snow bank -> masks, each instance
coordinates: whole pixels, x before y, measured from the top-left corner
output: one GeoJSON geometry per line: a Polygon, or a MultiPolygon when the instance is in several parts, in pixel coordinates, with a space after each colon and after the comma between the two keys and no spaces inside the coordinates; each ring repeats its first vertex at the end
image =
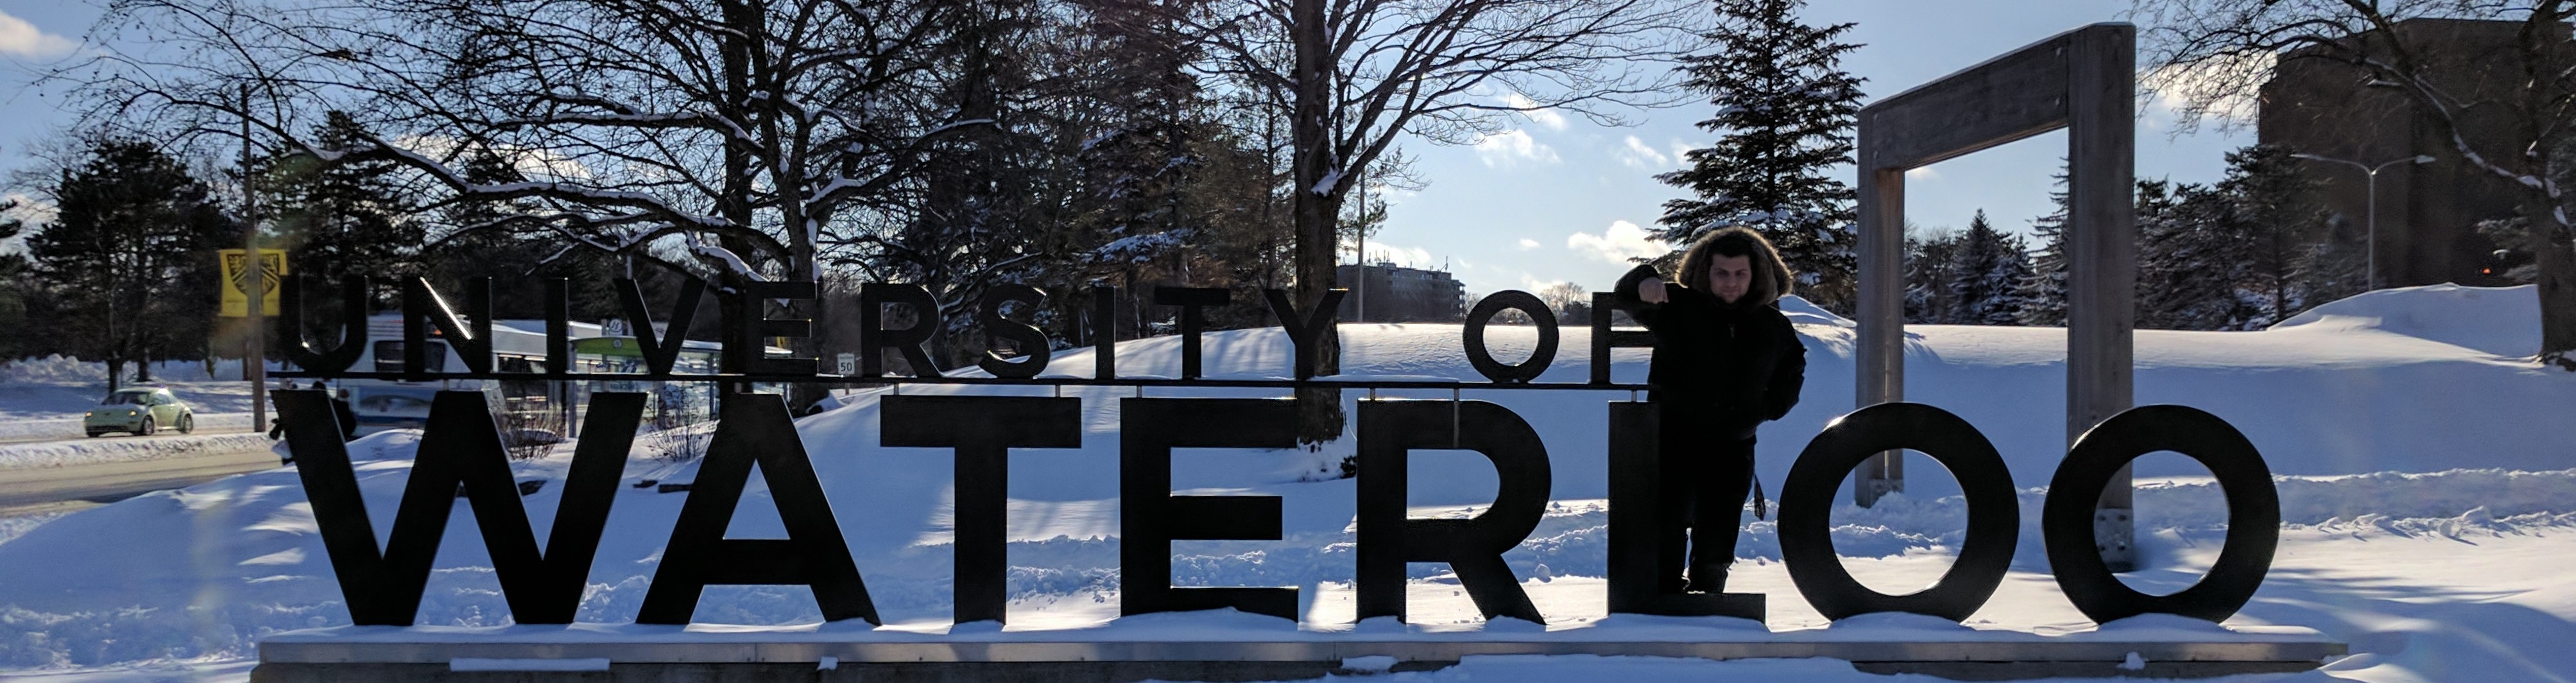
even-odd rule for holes
{"type": "MultiPolygon", "coordinates": [[[[96,384],[103,387],[107,380],[106,365],[103,361],[90,361],[56,354],[40,358],[27,358],[0,364],[0,384],[96,384]]],[[[237,359],[216,359],[211,374],[202,361],[159,361],[152,364],[152,375],[157,381],[193,382],[226,380],[239,380],[241,373],[241,362],[237,359]]],[[[130,363],[125,367],[128,373],[134,372],[135,365],[130,363]]]]}
{"type": "Polygon", "coordinates": [[[172,434],[147,437],[113,437],[30,443],[0,444],[0,471],[15,468],[38,468],[189,457],[205,455],[269,450],[273,444],[263,434],[172,434]]]}
{"type": "Polygon", "coordinates": [[[2541,341],[2540,328],[2536,323],[2539,304],[2536,285],[2491,288],[2444,284],[2379,290],[2324,304],[2272,326],[2271,331],[2309,326],[2346,330],[2369,330],[2440,342],[2499,356],[2528,357],[2537,353],[2541,341]]]}

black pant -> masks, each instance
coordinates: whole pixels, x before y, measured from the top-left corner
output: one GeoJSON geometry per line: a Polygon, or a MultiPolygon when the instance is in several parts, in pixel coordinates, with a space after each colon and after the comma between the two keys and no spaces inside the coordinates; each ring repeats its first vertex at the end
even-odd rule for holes
{"type": "Polygon", "coordinates": [[[1707,422],[1666,411],[1659,428],[1659,523],[1657,539],[1660,562],[1659,573],[1663,592],[1681,592],[1686,568],[1690,590],[1722,592],[1740,528],[1743,505],[1752,488],[1755,441],[1748,430],[1710,429],[1707,422]]]}

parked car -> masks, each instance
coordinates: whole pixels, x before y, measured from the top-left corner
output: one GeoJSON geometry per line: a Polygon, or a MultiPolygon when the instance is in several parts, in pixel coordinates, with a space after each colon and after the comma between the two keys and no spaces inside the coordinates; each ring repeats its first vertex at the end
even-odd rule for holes
{"type": "Polygon", "coordinates": [[[125,432],[138,435],[150,435],[162,428],[173,428],[184,434],[193,431],[194,421],[192,408],[177,398],[167,388],[124,388],[111,393],[97,406],[84,414],[84,430],[90,438],[109,432],[125,432]]]}

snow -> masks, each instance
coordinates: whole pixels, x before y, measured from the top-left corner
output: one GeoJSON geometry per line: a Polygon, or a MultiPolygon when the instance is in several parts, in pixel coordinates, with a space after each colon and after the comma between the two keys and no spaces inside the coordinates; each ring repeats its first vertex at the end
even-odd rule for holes
{"type": "MultiPolygon", "coordinates": [[[[2354,654],[2294,680],[2556,680],[2576,665],[2576,584],[2557,568],[2576,553],[2575,375],[2516,361],[2518,338],[2537,328],[2532,288],[2426,287],[2370,293],[2256,332],[2138,332],[2138,402],[2187,404],[2221,415],[2247,434],[2281,478],[2283,541],[2266,587],[2227,627],[2243,634],[2299,625],[2351,644],[2354,654]]],[[[1174,489],[1203,494],[1282,496],[1283,540],[1174,542],[1174,585],[1300,585],[1299,625],[1246,615],[1194,614],[1117,619],[1117,397],[1284,396],[1250,388],[1065,388],[1085,403],[1082,448],[1015,450],[1010,475],[1010,624],[949,632],[949,452],[875,446],[880,390],[842,394],[839,407],[798,424],[887,628],[823,624],[806,588],[710,586],[694,626],[665,635],[802,632],[847,638],[1034,639],[1076,632],[1120,640],[1253,633],[1269,638],[1527,638],[1538,624],[1485,625],[1442,565],[1409,565],[1412,624],[1352,623],[1352,480],[1332,479],[1348,440],[1314,452],[1193,449],[1174,454],[1174,489]]],[[[1544,615],[1549,639],[1693,638],[2207,638],[2213,626],[2149,619],[2094,626],[2057,592],[2037,536],[2041,489],[2063,451],[2064,335],[2058,328],[1908,327],[1908,398],[1957,412],[1996,443],[2022,492],[2023,538],[2011,572],[1989,605],[1961,625],[1885,614],[1829,623],[1799,599],[1781,564],[1774,524],[1747,525],[1731,590],[1769,593],[1768,634],[1749,623],[1604,614],[1604,407],[1627,392],[1467,390],[1465,397],[1507,405],[1543,434],[1555,469],[1550,509],[1530,539],[1505,557],[1544,615]]],[[[284,631],[345,625],[348,617],[293,469],[276,469],[138,497],[0,534],[0,668],[36,669],[50,677],[251,659],[256,641],[284,631]]],[[[1865,509],[1842,504],[1832,514],[1837,551],[1861,582],[1891,593],[1925,585],[1947,568],[1964,526],[1964,506],[1942,469],[1918,457],[1908,491],[1865,509]]],[[[633,483],[690,480],[694,467],[639,457],[625,474],[575,627],[523,627],[622,638],[659,633],[631,622],[684,497],[633,483]]],[[[2150,568],[2123,577],[2142,591],[2169,592],[2194,584],[2225,536],[2225,504],[2203,469],[2172,453],[2139,460],[2139,547],[2150,568]]],[[[1833,660],[1708,661],[1560,656],[1471,658],[1449,670],[1388,674],[1420,680],[1712,679],[1887,680],[1833,660]]],[[[1811,367],[1804,399],[1785,420],[1764,427],[1758,473],[1774,490],[1808,437],[1852,405],[1852,327],[1799,309],[1811,367]]],[[[467,510],[460,505],[437,556],[419,621],[467,635],[515,632],[467,510]]],[[[1455,325],[1343,324],[1350,375],[1471,378],[1455,325]]],[[[1496,480],[1481,456],[1447,451],[1416,452],[1409,501],[1414,516],[1464,515],[1491,501],[1496,480]]],[[[418,433],[388,431],[357,442],[357,475],[380,534],[391,520],[418,433]]],[[[1283,377],[1291,359],[1284,334],[1269,328],[1206,334],[1209,377],[1283,377]]],[[[1121,375],[1178,375],[1179,337],[1122,343],[1121,375]]],[[[1581,382],[1588,377],[1588,331],[1569,326],[1544,382],[1581,382]]],[[[776,538],[784,532],[756,479],[729,535],[776,538]]],[[[1495,326],[1488,340],[1506,362],[1528,353],[1535,330],[1495,326]]],[[[542,543],[563,487],[552,484],[523,499],[542,543]]],[[[1048,387],[913,386],[904,393],[1050,395],[1048,387]]],[[[570,444],[550,458],[512,464],[518,479],[562,479],[570,444]]],[[[1643,381],[1646,350],[1615,351],[1615,380],[1643,381]]],[[[1088,350],[1059,355],[1049,374],[1088,375],[1088,350]]],[[[1448,398],[1448,391],[1387,391],[1380,398],[1448,398]]]]}
{"type": "Polygon", "coordinates": [[[267,450],[274,445],[264,434],[170,434],[164,436],[142,437],[121,436],[29,443],[0,443],[0,472],[18,468],[49,467],[189,457],[193,456],[267,450]]]}
{"type": "MultiPolygon", "coordinates": [[[[108,391],[105,363],[55,355],[0,363],[0,441],[46,438],[82,439],[81,413],[96,405],[108,391]]],[[[250,387],[242,380],[239,360],[219,360],[210,376],[203,363],[191,361],[166,361],[153,364],[154,383],[125,383],[129,386],[163,386],[194,409],[198,426],[211,430],[241,430],[250,427],[250,387]]]]}

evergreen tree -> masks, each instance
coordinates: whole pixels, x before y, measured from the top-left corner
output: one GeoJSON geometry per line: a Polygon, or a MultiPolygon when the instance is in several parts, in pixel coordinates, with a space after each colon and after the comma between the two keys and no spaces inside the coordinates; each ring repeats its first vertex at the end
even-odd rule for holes
{"type": "MultiPolygon", "coordinates": [[[[438,287],[461,288],[469,278],[493,277],[495,317],[506,319],[537,319],[546,315],[541,278],[558,277],[567,279],[570,318],[579,321],[599,321],[624,316],[613,280],[628,276],[620,256],[595,249],[566,249],[549,228],[532,218],[542,213],[532,200],[458,200],[434,212],[436,237],[421,250],[420,263],[424,274],[438,287]]],[[[465,153],[459,165],[468,182],[487,185],[527,181],[514,162],[482,145],[465,153]]],[[[674,294],[663,291],[676,283],[655,277],[672,273],[656,263],[636,275],[646,286],[648,301],[665,301],[674,294]]],[[[337,317],[320,317],[312,322],[336,321],[337,317]]]]}
{"type": "MultiPolygon", "coordinates": [[[[424,274],[421,253],[425,240],[424,226],[412,216],[418,208],[395,179],[399,166],[389,161],[324,164],[310,155],[296,154],[272,160],[260,185],[278,242],[287,247],[291,272],[309,274],[324,282],[361,273],[382,282],[396,282],[424,274]]],[[[332,111],[314,135],[324,149],[358,149],[371,145],[372,135],[346,113],[332,111]]],[[[376,301],[377,305],[392,305],[392,299],[376,301]]]]}
{"type": "Polygon", "coordinates": [[[218,299],[216,249],[239,243],[238,225],[212,201],[208,186],[149,141],[101,138],[92,140],[76,165],[62,170],[51,190],[59,206],[56,218],[33,233],[26,242],[37,274],[59,307],[49,333],[64,337],[66,351],[108,363],[111,390],[119,382],[125,362],[198,357],[205,350],[218,299]]]}
{"type": "MultiPolygon", "coordinates": [[[[31,265],[24,253],[0,253],[0,362],[29,356],[42,340],[27,326],[29,293],[28,281],[31,265]]],[[[23,232],[25,222],[13,216],[21,203],[13,200],[0,200],[0,241],[14,239],[23,232]]]]}
{"type": "Polygon", "coordinates": [[[1805,0],[1718,0],[1718,26],[1705,36],[1717,45],[1716,53],[1687,58],[1688,88],[1710,95],[1718,113],[1698,126],[1721,136],[1714,145],[1686,152],[1687,168],[1655,176],[1662,182],[1691,190],[1696,198],[1667,201],[1658,232],[1661,239],[1680,248],[1717,229],[1734,226],[1752,227],[1771,240],[1797,275],[1797,293],[1829,309],[1848,313],[1856,302],[1855,194],[1841,179],[1841,166],[1852,163],[1853,134],[1862,80],[1842,70],[1839,59],[1860,46],[1839,41],[1854,23],[1812,27],[1795,19],[1805,0]]]}
{"type": "Polygon", "coordinates": [[[2284,319],[2305,308],[2309,299],[2301,287],[2314,245],[2324,241],[2325,213],[2313,197],[2318,184],[2299,174],[2298,161],[2283,147],[2256,144],[2225,155],[2230,169],[2216,187],[2230,205],[2236,239],[2228,240],[2240,253],[2239,287],[2248,293],[2250,310],[2234,329],[2258,329],[2284,319]]]}
{"type": "Polygon", "coordinates": [[[2030,276],[2031,268],[2026,250],[2019,237],[2002,233],[1994,229],[1980,209],[1960,237],[1954,264],[1949,273],[1955,322],[1962,324],[2001,326],[2018,325],[2023,308],[2022,285],[2030,276]]]}
{"type": "Polygon", "coordinates": [[[2066,322],[2067,278],[2067,258],[2066,225],[2068,214],[2067,172],[2063,168],[2053,176],[2056,187],[2049,193],[2054,209],[2052,213],[2032,219],[2032,231],[2040,245],[2040,250],[2031,257],[2031,274],[2022,284],[2022,304],[2020,324],[2032,326],[2064,326],[2066,322]]]}
{"type": "Polygon", "coordinates": [[[1958,232],[1946,228],[1919,235],[1909,234],[1906,240],[1904,317],[1909,324],[1949,324],[1958,322],[1956,300],[1951,285],[1962,240],[1958,232]]]}
{"type": "Polygon", "coordinates": [[[2156,181],[2139,181],[2135,200],[2138,237],[2136,326],[2140,328],[2202,330],[2241,328],[2245,315],[2238,283],[2246,271],[2241,236],[2234,231],[2233,208],[2223,193],[2207,186],[2156,181]]]}
{"type": "Polygon", "coordinates": [[[2338,218],[2325,221],[2316,240],[2311,241],[2301,256],[2301,273],[2299,285],[2310,307],[2359,294],[2368,290],[2367,275],[2367,233],[2363,226],[2354,225],[2352,221],[2338,218]]]}

